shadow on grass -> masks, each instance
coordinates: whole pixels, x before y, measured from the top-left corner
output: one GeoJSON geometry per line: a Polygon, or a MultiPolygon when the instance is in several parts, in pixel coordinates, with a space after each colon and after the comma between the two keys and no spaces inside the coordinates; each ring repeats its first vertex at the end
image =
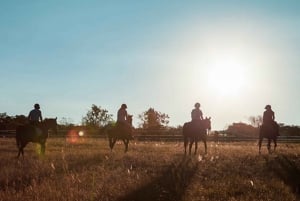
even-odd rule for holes
{"type": "Polygon", "coordinates": [[[293,157],[288,157],[284,155],[280,155],[277,157],[273,159],[275,160],[269,161],[268,160],[268,165],[271,170],[287,185],[290,186],[293,192],[299,199],[300,195],[300,167],[298,167],[296,163],[291,159],[293,157]]]}
{"type": "Polygon", "coordinates": [[[162,176],[156,179],[150,183],[145,185],[121,198],[117,199],[119,201],[174,201],[178,201],[182,200],[186,188],[190,182],[190,181],[195,174],[198,167],[197,162],[193,162],[191,158],[187,157],[186,159],[185,156],[182,160],[169,166],[165,172],[163,172],[162,176]]]}

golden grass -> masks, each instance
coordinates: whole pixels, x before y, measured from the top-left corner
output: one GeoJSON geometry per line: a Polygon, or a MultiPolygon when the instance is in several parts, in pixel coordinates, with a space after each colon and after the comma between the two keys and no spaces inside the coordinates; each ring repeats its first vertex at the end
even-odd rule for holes
{"type": "Polygon", "coordinates": [[[265,145],[260,156],[256,143],[208,143],[208,154],[204,156],[203,144],[199,143],[198,156],[183,156],[183,143],[142,142],[130,142],[128,153],[124,153],[124,144],[116,144],[114,151],[110,152],[107,141],[99,139],[82,139],[72,144],[61,138],[48,138],[45,157],[39,155],[35,144],[29,144],[25,149],[25,158],[16,159],[17,151],[14,139],[8,139],[2,138],[0,142],[0,165],[1,169],[0,180],[0,200],[46,200],[59,200],[63,201],[72,200],[181,200],[241,200],[246,201],[255,200],[290,201],[299,199],[300,169],[300,144],[279,144],[277,151],[271,155],[267,154],[265,145]]]}

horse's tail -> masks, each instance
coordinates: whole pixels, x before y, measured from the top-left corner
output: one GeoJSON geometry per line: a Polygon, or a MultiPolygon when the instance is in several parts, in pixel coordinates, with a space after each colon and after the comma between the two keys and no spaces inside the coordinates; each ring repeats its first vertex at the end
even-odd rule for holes
{"type": "Polygon", "coordinates": [[[189,124],[185,123],[184,124],[182,128],[182,132],[183,136],[185,136],[187,128],[187,125],[189,124]]]}

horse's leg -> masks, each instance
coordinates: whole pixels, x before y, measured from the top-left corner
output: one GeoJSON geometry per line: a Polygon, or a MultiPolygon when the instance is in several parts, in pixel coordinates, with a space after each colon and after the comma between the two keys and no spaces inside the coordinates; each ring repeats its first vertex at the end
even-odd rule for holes
{"type": "Polygon", "coordinates": [[[277,138],[276,137],[273,139],[274,143],[274,152],[276,150],[277,144],[277,138]]]}
{"type": "Polygon", "coordinates": [[[261,147],[263,139],[260,135],[258,144],[259,148],[259,154],[261,154],[261,147]]]}
{"type": "Polygon", "coordinates": [[[45,153],[45,142],[40,144],[41,146],[41,154],[44,155],[45,153]]]}
{"type": "Polygon", "coordinates": [[[190,137],[189,150],[189,155],[191,155],[191,151],[192,147],[193,144],[195,139],[192,137],[191,139],[190,137]]]}
{"type": "Polygon", "coordinates": [[[109,146],[112,151],[113,148],[112,137],[109,137],[109,146]]]}
{"type": "Polygon", "coordinates": [[[268,138],[268,142],[267,147],[269,154],[271,151],[270,149],[271,145],[271,140],[272,139],[268,138]]]}
{"type": "Polygon", "coordinates": [[[22,147],[20,146],[22,146],[20,142],[17,141],[18,153],[17,157],[18,159],[22,151],[22,147]]]}
{"type": "Polygon", "coordinates": [[[196,137],[195,142],[195,148],[194,155],[196,155],[198,147],[198,139],[196,137]]]}
{"type": "Polygon", "coordinates": [[[18,157],[19,159],[21,152],[23,157],[23,148],[21,147],[18,148],[18,152],[17,159],[18,157]]]}
{"type": "Polygon", "coordinates": [[[205,150],[205,154],[207,154],[207,144],[206,139],[203,139],[205,150]]]}
{"type": "Polygon", "coordinates": [[[125,154],[128,150],[128,148],[129,140],[127,139],[123,139],[123,140],[125,147],[125,152],[124,150],[125,154]]]}
{"type": "Polygon", "coordinates": [[[186,156],[186,149],[188,142],[188,137],[184,136],[184,150],[186,156]]]}
{"type": "Polygon", "coordinates": [[[18,159],[21,154],[23,158],[24,156],[24,149],[27,144],[27,142],[24,143],[20,142],[19,147],[18,157],[17,155],[18,159]]]}
{"type": "Polygon", "coordinates": [[[112,150],[117,140],[117,138],[112,138],[112,143],[111,150],[112,150]]]}

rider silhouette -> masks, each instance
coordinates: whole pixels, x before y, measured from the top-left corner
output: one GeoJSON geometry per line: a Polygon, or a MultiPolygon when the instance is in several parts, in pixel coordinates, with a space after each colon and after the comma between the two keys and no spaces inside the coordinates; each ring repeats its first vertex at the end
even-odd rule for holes
{"type": "Polygon", "coordinates": [[[30,111],[29,116],[28,114],[28,119],[31,125],[38,126],[39,124],[42,120],[42,113],[40,109],[40,106],[37,102],[34,106],[34,109],[30,111]]]}
{"type": "Polygon", "coordinates": [[[197,104],[196,102],[194,106],[196,107],[192,110],[191,115],[192,120],[191,123],[195,126],[193,127],[197,130],[201,129],[201,126],[203,118],[203,114],[201,110],[200,109],[200,105],[201,107],[200,103],[197,102],[197,104]]]}
{"type": "Polygon", "coordinates": [[[40,105],[37,103],[34,105],[34,109],[30,111],[29,116],[28,114],[28,119],[30,124],[33,128],[35,130],[36,134],[41,135],[42,133],[41,127],[40,126],[40,122],[42,122],[42,113],[40,109],[40,105]]]}
{"type": "Polygon", "coordinates": [[[264,111],[263,116],[263,125],[268,129],[275,129],[275,130],[278,134],[279,136],[279,127],[276,121],[275,120],[275,114],[273,110],[271,109],[271,105],[266,105],[265,108],[266,111],[264,111]]]}
{"type": "Polygon", "coordinates": [[[271,105],[266,105],[265,108],[266,111],[264,111],[263,116],[263,122],[264,124],[268,124],[270,125],[275,119],[275,114],[273,110],[272,112],[271,105]]]}
{"type": "Polygon", "coordinates": [[[122,104],[119,110],[118,109],[117,118],[117,123],[126,124],[127,124],[127,120],[128,116],[127,112],[126,108],[127,110],[127,106],[126,104],[122,104]]]}
{"type": "Polygon", "coordinates": [[[127,107],[127,105],[126,104],[122,104],[119,110],[118,109],[117,117],[117,121],[116,125],[124,131],[126,132],[130,132],[131,130],[131,125],[129,125],[128,120],[127,107]]]}
{"type": "Polygon", "coordinates": [[[196,102],[194,106],[196,107],[192,110],[191,114],[192,122],[203,120],[203,114],[201,110],[200,109],[200,105],[201,107],[200,103],[197,102],[197,104],[196,102]]]}

